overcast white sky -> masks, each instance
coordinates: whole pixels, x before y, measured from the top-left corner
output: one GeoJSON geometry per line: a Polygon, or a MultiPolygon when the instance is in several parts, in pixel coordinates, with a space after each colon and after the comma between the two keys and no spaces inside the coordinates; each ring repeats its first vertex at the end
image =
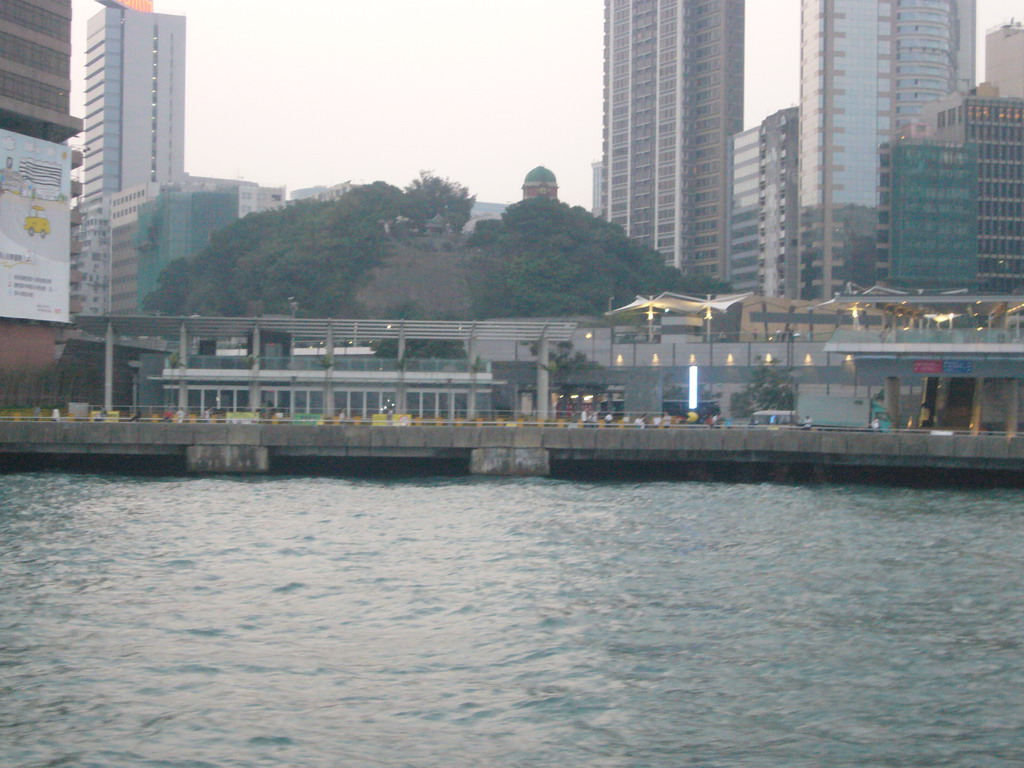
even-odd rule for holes
{"type": "MultiPolygon", "coordinates": [[[[521,198],[522,177],[538,164],[556,172],[564,202],[591,207],[591,162],[601,157],[603,0],[156,0],[156,10],[188,17],[186,171],[198,175],[246,179],[296,189],[345,181],[369,182],[380,179],[403,187],[424,168],[465,184],[483,202],[513,202],[521,198]]],[[[799,0],[747,0],[746,121],[748,128],[776,110],[796,104],[798,96],[799,0]]],[[[81,116],[82,60],[86,20],[103,8],[93,0],[74,0],[75,113],[81,116]]],[[[979,33],[1024,11],[1021,0],[978,0],[979,33]]]]}

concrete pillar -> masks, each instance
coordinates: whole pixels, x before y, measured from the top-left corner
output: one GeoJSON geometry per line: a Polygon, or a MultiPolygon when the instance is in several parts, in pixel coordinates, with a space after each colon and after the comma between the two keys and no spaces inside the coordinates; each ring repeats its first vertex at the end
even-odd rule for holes
{"type": "Polygon", "coordinates": [[[477,379],[476,350],[475,335],[472,331],[468,341],[467,354],[469,362],[470,380],[470,389],[468,394],[467,407],[467,414],[468,418],[473,419],[477,417],[477,379]]]}
{"type": "Polygon", "coordinates": [[[1009,438],[1017,435],[1019,423],[1019,380],[1015,378],[1006,379],[1005,393],[1006,401],[1006,419],[1005,430],[1009,438]]]}
{"type": "Polygon", "coordinates": [[[261,390],[260,381],[261,359],[261,335],[258,323],[254,328],[253,332],[252,349],[252,357],[253,361],[250,370],[250,386],[249,390],[250,406],[250,411],[257,411],[261,406],[261,390]]]}
{"type": "Polygon", "coordinates": [[[975,380],[975,387],[973,395],[972,410],[970,429],[972,435],[976,435],[980,433],[983,413],[983,404],[985,379],[980,377],[975,380]]]}
{"type": "Polygon", "coordinates": [[[188,401],[187,380],[184,372],[188,365],[188,334],[186,325],[183,321],[180,328],[179,345],[178,357],[179,356],[180,375],[178,391],[178,407],[183,410],[187,410],[188,406],[188,401]]]}
{"type": "Polygon", "coordinates": [[[893,428],[897,429],[902,427],[902,420],[900,404],[900,381],[899,377],[888,377],[885,379],[884,390],[885,406],[891,423],[893,428]]]}
{"type": "Polygon", "coordinates": [[[332,378],[332,371],[334,359],[334,347],[333,326],[329,323],[327,330],[325,341],[325,355],[329,358],[330,365],[325,364],[324,368],[325,376],[325,381],[323,399],[323,415],[325,419],[332,418],[335,412],[334,393],[334,388],[332,378]]]}
{"type": "Polygon", "coordinates": [[[933,416],[934,427],[938,428],[945,425],[946,421],[946,410],[948,405],[949,387],[949,379],[939,377],[937,384],[937,391],[935,403],[935,410],[933,416]]]}
{"type": "Polygon", "coordinates": [[[113,324],[109,320],[107,324],[105,343],[104,372],[104,410],[109,411],[113,411],[113,370],[114,348],[114,341],[113,324]]]}
{"type": "Polygon", "coordinates": [[[538,343],[537,368],[537,392],[536,415],[539,420],[545,420],[549,417],[550,403],[550,373],[548,367],[550,363],[549,352],[549,343],[547,338],[542,336],[538,343]]]}
{"type": "Polygon", "coordinates": [[[397,359],[398,377],[398,382],[396,388],[396,412],[403,415],[407,410],[407,401],[405,380],[406,366],[406,343],[404,323],[401,323],[399,330],[397,359]]]}

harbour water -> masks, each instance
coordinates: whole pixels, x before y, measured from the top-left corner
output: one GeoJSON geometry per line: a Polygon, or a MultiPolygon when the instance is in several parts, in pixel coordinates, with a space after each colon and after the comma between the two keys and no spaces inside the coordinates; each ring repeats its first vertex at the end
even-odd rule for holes
{"type": "Polygon", "coordinates": [[[1024,764],[1024,492],[1007,490],[953,491],[832,486],[568,482],[556,480],[263,478],[251,479],[138,478],[42,473],[0,476],[0,766],[133,767],[530,766],[714,767],[1017,766],[1024,764]]]}

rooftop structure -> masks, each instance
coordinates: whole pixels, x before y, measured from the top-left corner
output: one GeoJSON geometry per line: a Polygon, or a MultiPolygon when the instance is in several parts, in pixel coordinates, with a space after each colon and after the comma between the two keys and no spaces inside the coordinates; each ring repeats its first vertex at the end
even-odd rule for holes
{"type": "Polygon", "coordinates": [[[543,166],[538,166],[529,172],[525,178],[522,188],[524,200],[539,197],[543,197],[558,200],[558,186],[555,174],[543,166]]]}
{"type": "Polygon", "coordinates": [[[1008,97],[1024,98],[1024,24],[1019,20],[1012,20],[988,31],[986,38],[986,81],[999,89],[1001,95],[1008,97]]]}

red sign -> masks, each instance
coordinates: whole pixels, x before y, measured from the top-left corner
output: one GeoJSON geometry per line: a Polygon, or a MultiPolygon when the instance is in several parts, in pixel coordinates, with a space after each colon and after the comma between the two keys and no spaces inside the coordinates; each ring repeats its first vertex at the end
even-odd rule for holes
{"type": "Polygon", "coordinates": [[[916,360],[914,363],[913,369],[915,373],[930,374],[943,374],[943,362],[940,360],[916,360]]]}

